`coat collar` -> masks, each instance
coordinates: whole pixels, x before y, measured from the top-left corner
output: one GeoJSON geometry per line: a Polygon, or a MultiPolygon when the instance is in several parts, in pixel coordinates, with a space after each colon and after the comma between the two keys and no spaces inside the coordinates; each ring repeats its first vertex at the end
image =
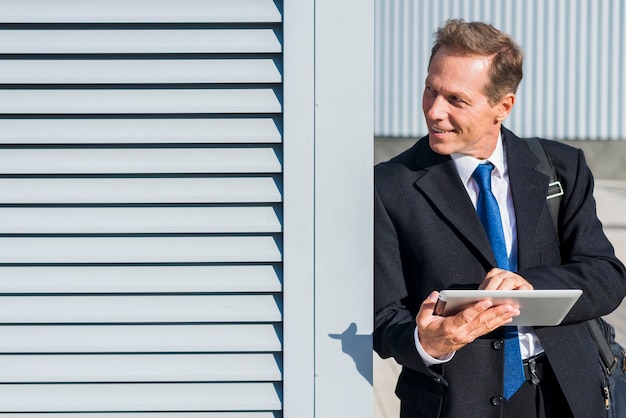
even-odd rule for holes
{"type": "MultiPolygon", "coordinates": [[[[435,209],[480,256],[486,269],[496,264],[488,239],[472,204],[459,177],[451,157],[437,154],[431,150],[426,137],[419,142],[416,148],[415,166],[417,170],[417,178],[414,185],[431,203],[435,209]]],[[[507,129],[502,128],[502,137],[505,145],[511,191],[516,215],[518,252],[518,268],[524,268],[529,260],[528,250],[533,248],[533,240],[537,233],[538,220],[544,209],[548,185],[548,177],[534,169],[539,162],[526,143],[507,129]]]]}
{"type": "Polygon", "coordinates": [[[538,229],[541,224],[539,221],[542,215],[549,215],[546,199],[549,183],[549,177],[538,170],[539,160],[533,153],[526,142],[504,128],[503,132],[506,142],[508,167],[511,191],[515,210],[517,226],[518,258],[518,268],[526,268],[530,260],[530,251],[535,248],[534,241],[536,236],[545,232],[538,229]]]}

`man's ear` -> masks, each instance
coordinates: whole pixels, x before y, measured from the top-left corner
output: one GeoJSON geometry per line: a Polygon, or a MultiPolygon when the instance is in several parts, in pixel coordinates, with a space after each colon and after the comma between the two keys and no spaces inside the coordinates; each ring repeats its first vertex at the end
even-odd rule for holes
{"type": "Polygon", "coordinates": [[[516,97],[514,93],[507,93],[497,105],[499,111],[496,120],[500,122],[504,121],[510,113],[515,103],[515,99],[516,97]]]}

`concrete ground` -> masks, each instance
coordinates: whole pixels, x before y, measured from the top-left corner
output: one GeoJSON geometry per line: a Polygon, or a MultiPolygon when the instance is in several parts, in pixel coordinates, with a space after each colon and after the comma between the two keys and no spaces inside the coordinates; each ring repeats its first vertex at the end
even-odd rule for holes
{"type": "MultiPolygon", "coordinates": [[[[598,216],[604,225],[605,232],[615,247],[617,256],[626,263],[626,180],[597,180],[594,195],[597,201],[598,216]]],[[[394,393],[395,382],[400,368],[394,360],[382,360],[374,353],[374,418],[397,418],[399,414],[399,402],[394,393]]],[[[626,301],[616,311],[606,317],[616,328],[617,339],[626,346],[626,301]]]]}

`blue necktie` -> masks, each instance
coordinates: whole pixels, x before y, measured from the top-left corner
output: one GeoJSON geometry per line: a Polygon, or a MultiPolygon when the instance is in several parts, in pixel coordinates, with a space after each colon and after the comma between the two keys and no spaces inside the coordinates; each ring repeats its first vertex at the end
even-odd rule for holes
{"type": "MultiPolygon", "coordinates": [[[[477,183],[480,189],[477,201],[477,213],[487,233],[498,267],[507,270],[511,270],[507,253],[499,207],[496,199],[491,190],[491,173],[494,167],[491,163],[479,164],[472,176],[477,183]]],[[[525,381],[524,371],[519,344],[517,326],[505,326],[504,363],[504,398],[509,400],[525,381]]]]}

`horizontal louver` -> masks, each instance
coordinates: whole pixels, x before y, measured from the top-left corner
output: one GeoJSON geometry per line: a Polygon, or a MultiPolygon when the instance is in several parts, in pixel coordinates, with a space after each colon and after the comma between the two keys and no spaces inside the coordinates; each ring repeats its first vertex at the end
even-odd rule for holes
{"type": "Polygon", "coordinates": [[[211,113],[278,113],[282,109],[273,88],[259,87],[260,88],[206,89],[126,89],[122,90],[98,89],[81,90],[59,89],[0,90],[0,112],[7,114],[139,114],[155,113],[160,114],[211,113]]]}
{"type": "MultiPolygon", "coordinates": [[[[102,413],[98,414],[86,413],[68,413],[55,413],[54,418],[89,418],[100,417],[123,418],[177,418],[181,417],[196,418],[276,418],[275,414],[271,412],[207,412],[203,413],[199,412],[190,412],[183,415],[179,412],[174,413],[160,412],[156,415],[153,413],[132,413],[121,412],[113,414],[102,413]]],[[[15,414],[6,414],[5,417],[10,418],[41,418],[40,414],[21,413],[15,414]]]]}
{"type": "MultiPolygon", "coordinates": [[[[188,412],[183,415],[179,412],[174,413],[160,412],[156,415],[153,413],[132,413],[121,412],[113,414],[101,413],[97,414],[89,413],[55,413],[54,418],[90,418],[99,417],[122,418],[177,418],[181,417],[190,418],[276,418],[275,414],[271,412],[207,412],[203,413],[199,412],[188,412]]],[[[3,415],[8,418],[41,418],[41,415],[36,413],[17,413],[3,415]]]]}
{"type": "Polygon", "coordinates": [[[3,371],[3,383],[54,382],[194,382],[219,381],[280,381],[281,373],[272,354],[215,354],[179,355],[175,354],[153,355],[120,354],[112,355],[94,354],[90,356],[78,355],[41,355],[37,356],[27,355],[10,355],[0,356],[0,366],[3,371]]]}
{"type": "Polygon", "coordinates": [[[45,326],[47,325],[16,326],[0,324],[0,353],[105,353],[153,353],[182,352],[194,353],[209,352],[276,352],[281,350],[281,343],[274,325],[266,323],[256,324],[158,324],[106,325],[92,326],[88,324],[45,326]]]}
{"type": "Polygon", "coordinates": [[[221,383],[144,383],[122,384],[13,384],[0,385],[0,397],[8,410],[19,412],[26,412],[43,410],[52,412],[73,409],[91,411],[130,410],[139,410],[180,411],[181,414],[188,411],[214,410],[218,411],[243,409],[252,410],[271,410],[280,408],[281,403],[273,383],[221,383]]]}
{"type": "Polygon", "coordinates": [[[174,296],[170,295],[132,296],[106,296],[81,297],[73,296],[0,296],[0,323],[149,323],[154,322],[163,323],[182,322],[186,323],[263,322],[280,321],[280,312],[276,299],[270,295],[196,295],[174,296]]]}
{"type": "Polygon", "coordinates": [[[0,178],[0,204],[121,204],[202,203],[218,203],[273,202],[280,198],[280,190],[277,184],[278,179],[273,176],[258,176],[242,177],[238,176],[176,177],[159,178],[152,176],[146,178],[100,177],[32,178],[0,178]]]}
{"type": "Polygon", "coordinates": [[[150,23],[191,22],[236,22],[241,23],[280,22],[281,18],[280,12],[276,7],[273,0],[177,0],[173,2],[169,0],[42,0],[0,0],[0,6],[4,22],[18,23],[61,22],[83,23],[114,22],[150,23]]]}
{"type": "Polygon", "coordinates": [[[109,117],[105,119],[74,118],[68,119],[0,119],[0,144],[141,144],[224,144],[277,143],[281,142],[281,135],[274,119],[270,116],[255,116],[243,118],[227,118],[219,117],[205,118],[201,116],[194,118],[149,118],[135,117],[128,119],[109,117]],[[41,132],[47,132],[43,137],[41,132]]]}
{"type": "Polygon", "coordinates": [[[281,75],[271,57],[257,59],[218,59],[214,60],[188,59],[177,61],[158,59],[148,61],[123,59],[115,60],[86,60],[78,62],[67,60],[61,61],[39,60],[20,61],[10,60],[0,60],[0,84],[13,83],[35,83],[39,84],[60,83],[83,84],[100,83],[207,83],[214,82],[227,83],[280,83],[281,75]]]}
{"type": "Polygon", "coordinates": [[[279,215],[274,207],[269,205],[247,206],[204,206],[123,207],[33,207],[0,207],[0,234],[52,233],[57,234],[112,233],[239,233],[251,232],[260,233],[277,233],[281,231],[279,215]],[[162,222],[167,218],[167,223],[162,222]]]}
{"type": "Polygon", "coordinates": [[[52,412],[58,418],[110,417],[273,418],[282,411],[282,51],[280,6],[272,0],[53,0],[0,1],[0,415],[26,418],[52,412]]]}
{"type": "Polygon", "coordinates": [[[111,149],[94,148],[86,149],[53,148],[47,149],[4,149],[0,156],[0,174],[87,174],[96,171],[102,174],[190,173],[202,174],[207,173],[281,173],[281,163],[277,154],[279,149],[269,146],[258,146],[241,148],[234,147],[188,148],[166,148],[144,149],[139,148],[111,149]]]}
{"type": "Polygon", "coordinates": [[[124,25],[118,30],[83,30],[82,26],[75,30],[59,29],[41,29],[13,31],[3,30],[0,34],[0,53],[9,54],[54,54],[58,53],[69,54],[147,54],[194,53],[198,54],[215,53],[280,53],[281,45],[272,28],[230,30],[226,29],[177,29],[167,28],[167,30],[151,29],[135,30],[123,29],[130,25],[124,25]]]}

